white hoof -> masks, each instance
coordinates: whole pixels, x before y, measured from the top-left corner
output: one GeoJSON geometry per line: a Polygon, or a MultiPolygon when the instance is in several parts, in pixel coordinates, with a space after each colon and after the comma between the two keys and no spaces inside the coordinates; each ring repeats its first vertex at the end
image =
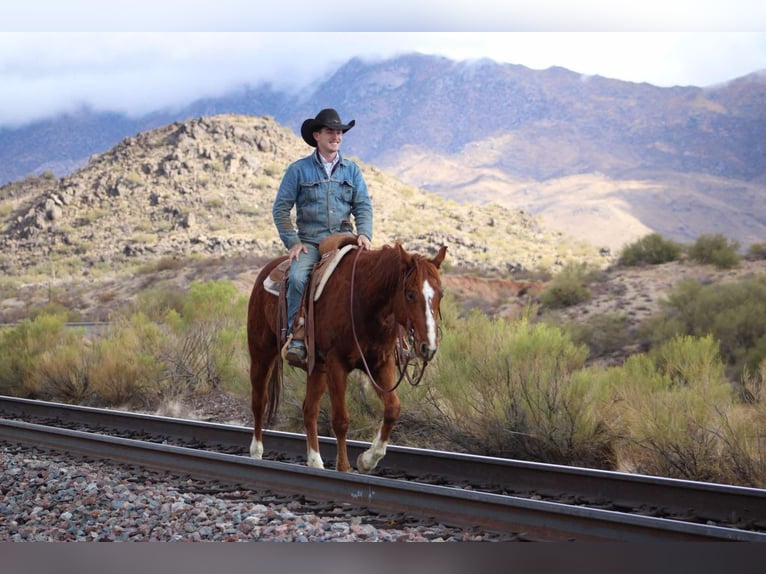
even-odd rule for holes
{"type": "Polygon", "coordinates": [[[382,459],[383,455],[378,455],[368,450],[359,455],[356,462],[358,472],[364,474],[368,474],[374,470],[381,459],[382,459]]]}
{"type": "Polygon", "coordinates": [[[379,462],[385,455],[388,443],[387,441],[382,441],[380,437],[380,433],[378,433],[370,448],[362,453],[357,458],[357,469],[359,473],[367,474],[373,471],[379,462]]]}
{"type": "Polygon", "coordinates": [[[310,449],[308,452],[307,461],[307,466],[314,468],[324,469],[323,461],[320,454],[315,451],[310,449]]]}
{"type": "Polygon", "coordinates": [[[250,447],[249,451],[251,457],[257,460],[261,460],[263,453],[263,443],[257,440],[253,437],[250,447]]]}

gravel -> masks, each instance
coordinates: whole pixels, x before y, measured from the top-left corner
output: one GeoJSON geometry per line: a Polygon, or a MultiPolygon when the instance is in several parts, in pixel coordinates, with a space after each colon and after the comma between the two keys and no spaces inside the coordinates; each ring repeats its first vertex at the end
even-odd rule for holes
{"type": "Polygon", "coordinates": [[[341,503],[326,503],[256,491],[134,466],[90,459],[0,442],[0,541],[336,541],[386,542],[391,541],[488,541],[515,540],[513,535],[501,535],[446,525],[399,514],[383,515],[341,503]]]}

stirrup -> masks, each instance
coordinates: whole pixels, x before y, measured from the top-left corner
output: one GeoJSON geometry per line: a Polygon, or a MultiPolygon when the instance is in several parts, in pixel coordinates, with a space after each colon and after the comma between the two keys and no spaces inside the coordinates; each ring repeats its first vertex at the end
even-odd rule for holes
{"type": "Polygon", "coordinates": [[[282,349],[281,354],[283,360],[296,367],[306,368],[307,360],[307,350],[304,343],[303,345],[297,345],[291,346],[290,343],[293,342],[293,335],[291,334],[282,349]]]}

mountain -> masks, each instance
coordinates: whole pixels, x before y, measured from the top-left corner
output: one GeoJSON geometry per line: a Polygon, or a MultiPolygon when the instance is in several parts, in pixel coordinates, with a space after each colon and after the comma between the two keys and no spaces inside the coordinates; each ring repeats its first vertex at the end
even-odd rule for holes
{"type": "Polygon", "coordinates": [[[269,85],[246,86],[221,98],[200,100],[182,110],[166,110],[136,118],[87,111],[0,132],[0,182],[48,170],[60,176],[85,163],[90,154],[104,151],[125,136],[185,119],[218,114],[268,115],[297,134],[302,121],[324,107],[336,107],[344,119],[356,119],[357,125],[346,137],[343,150],[411,185],[460,202],[494,203],[540,216],[546,226],[595,245],[617,248],[653,230],[685,243],[704,233],[721,233],[745,246],[766,238],[766,75],[758,72],[718,86],[665,88],[582,75],[557,67],[541,71],[485,60],[457,62],[441,57],[412,54],[373,63],[353,58],[324,81],[295,95],[276,91],[269,85]]]}
{"type": "MultiPolygon", "coordinates": [[[[147,265],[175,265],[170,261],[223,257],[248,256],[263,259],[285,253],[272,220],[271,208],[286,165],[310,152],[301,138],[268,116],[227,114],[175,122],[125,138],[112,149],[92,157],[86,165],[59,179],[52,175],[32,176],[0,187],[0,268],[5,276],[22,276],[79,280],[129,272],[147,265]]],[[[401,241],[407,249],[427,254],[436,252],[443,243],[449,246],[449,268],[459,272],[502,273],[522,269],[550,269],[567,261],[598,261],[602,259],[595,247],[574,243],[562,234],[545,229],[529,214],[495,204],[463,204],[405,184],[373,166],[359,162],[375,207],[374,246],[401,241]]]]}

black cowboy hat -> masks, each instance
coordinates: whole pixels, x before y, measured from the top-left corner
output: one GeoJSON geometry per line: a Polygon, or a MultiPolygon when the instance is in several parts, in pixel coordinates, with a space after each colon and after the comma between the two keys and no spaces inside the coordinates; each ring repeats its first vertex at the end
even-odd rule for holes
{"type": "Polygon", "coordinates": [[[313,136],[314,132],[321,130],[322,126],[335,130],[340,130],[344,133],[351,129],[355,124],[355,120],[351,120],[348,124],[343,124],[340,119],[339,115],[336,110],[329,108],[320,111],[316,117],[312,119],[306,119],[301,126],[301,134],[305,142],[315,148],[317,144],[313,136]]]}

